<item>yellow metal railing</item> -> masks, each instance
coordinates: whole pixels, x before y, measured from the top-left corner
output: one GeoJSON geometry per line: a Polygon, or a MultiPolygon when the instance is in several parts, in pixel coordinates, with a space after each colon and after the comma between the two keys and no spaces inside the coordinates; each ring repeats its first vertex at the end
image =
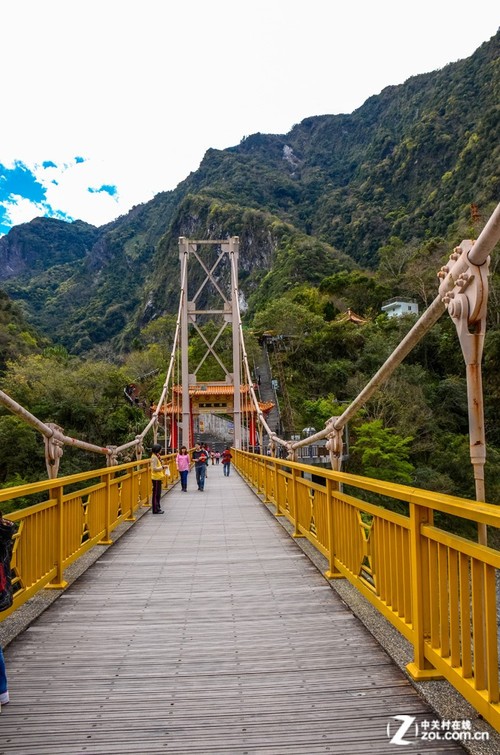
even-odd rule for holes
{"type": "Polygon", "coordinates": [[[348,579],[414,646],[414,658],[406,669],[415,680],[446,678],[492,726],[500,731],[497,607],[495,572],[500,566],[500,552],[434,525],[435,512],[495,528],[500,528],[500,509],[496,506],[380,481],[235,450],[233,454],[236,467],[266,503],[275,504],[277,516],[285,516],[294,527],[294,537],[306,537],[328,561],[327,577],[348,579]],[[402,514],[342,492],[346,487],[397,500],[406,512],[402,514]]]}
{"type": "MultiPolygon", "coordinates": [[[[12,607],[0,614],[1,620],[12,613],[42,588],[65,588],[64,569],[96,544],[111,544],[111,532],[123,521],[134,521],[136,512],[140,506],[148,505],[151,483],[149,459],[119,465],[27,485],[0,490],[0,511],[4,502],[32,497],[37,503],[9,514],[8,518],[18,524],[11,562],[14,601],[12,607]]],[[[175,463],[175,455],[166,456],[170,474],[164,485],[169,486],[177,481],[179,476],[175,463]]]]}

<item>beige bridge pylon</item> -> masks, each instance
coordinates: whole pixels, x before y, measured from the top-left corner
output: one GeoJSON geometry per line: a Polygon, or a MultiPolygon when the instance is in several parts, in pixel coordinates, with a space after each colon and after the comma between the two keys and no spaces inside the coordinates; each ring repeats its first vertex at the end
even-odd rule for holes
{"type": "Polygon", "coordinates": [[[215,389],[225,385],[232,387],[232,404],[224,406],[224,413],[232,413],[234,422],[234,446],[240,449],[242,436],[241,397],[242,388],[248,390],[248,386],[242,386],[240,381],[241,361],[241,344],[237,305],[238,297],[238,282],[237,277],[239,249],[239,238],[235,236],[225,240],[194,240],[183,237],[179,237],[179,254],[181,266],[181,287],[184,286],[181,314],[181,362],[182,384],[182,444],[189,447],[193,440],[191,436],[191,420],[194,407],[199,412],[199,406],[193,407],[192,401],[193,387],[198,387],[209,395],[211,387],[215,389]],[[205,353],[193,372],[189,372],[188,345],[188,333],[190,324],[194,327],[207,347],[205,353]],[[198,386],[197,372],[211,353],[225,374],[225,383],[204,381],[198,386]],[[232,364],[230,370],[215,349],[223,332],[228,325],[232,325],[232,364]],[[222,321],[221,327],[210,344],[200,327],[198,319],[204,315],[219,316],[222,321]],[[195,260],[206,275],[194,294],[190,298],[189,291],[189,262],[195,260]],[[221,303],[220,308],[208,306],[204,307],[200,302],[201,294],[210,282],[221,303]],[[225,259],[229,260],[230,274],[230,292],[224,291],[221,281],[222,276],[215,276],[216,272],[225,259]],[[208,253],[211,249],[216,251],[216,257],[208,253]]]}

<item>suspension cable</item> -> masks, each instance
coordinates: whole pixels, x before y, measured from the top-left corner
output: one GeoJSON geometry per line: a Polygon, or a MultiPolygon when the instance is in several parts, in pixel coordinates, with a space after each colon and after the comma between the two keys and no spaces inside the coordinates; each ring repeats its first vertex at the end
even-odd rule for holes
{"type": "Polygon", "coordinates": [[[167,373],[160,397],[156,405],[156,408],[150,420],[140,434],[136,436],[135,440],[116,449],[115,452],[118,453],[133,445],[137,445],[142,444],[144,438],[153,425],[158,421],[159,409],[164,401],[167,394],[170,377],[172,373],[175,362],[176,350],[180,337],[181,317],[183,302],[186,295],[186,281],[187,269],[183,260],[182,264],[181,283],[180,298],[174,338],[167,373]]]}
{"type": "MultiPolygon", "coordinates": [[[[271,429],[267,423],[258,401],[251,378],[250,368],[244,340],[244,337],[239,304],[238,289],[234,297],[236,312],[236,317],[234,318],[239,329],[240,339],[243,357],[243,361],[249,388],[249,393],[258,418],[264,428],[268,434],[270,439],[288,449],[290,443],[278,437],[271,429]]],[[[233,270],[233,279],[237,280],[236,276],[235,263],[234,258],[231,258],[231,263],[233,270]]],[[[233,320],[233,328],[235,324],[233,320]]]]}
{"type": "Polygon", "coordinates": [[[115,463],[117,455],[134,446],[142,448],[144,438],[149,430],[157,421],[163,403],[165,402],[179,340],[181,311],[186,291],[186,265],[183,264],[181,279],[180,299],[176,327],[168,370],[161,394],[156,406],[156,409],[147,425],[135,439],[119,446],[100,446],[75,438],[65,435],[63,431],[52,423],[44,423],[0,389],[0,404],[6,407],[11,412],[33,427],[43,435],[46,440],[78,448],[85,451],[102,454],[108,456],[108,464],[112,459],[115,463]]]}

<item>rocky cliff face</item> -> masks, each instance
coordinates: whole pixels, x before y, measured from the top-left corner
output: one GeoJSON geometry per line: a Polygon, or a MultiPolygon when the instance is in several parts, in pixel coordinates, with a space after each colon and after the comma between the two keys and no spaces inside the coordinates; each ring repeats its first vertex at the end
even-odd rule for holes
{"type": "Polygon", "coordinates": [[[29,223],[16,226],[5,236],[0,239],[0,282],[21,276],[30,278],[58,265],[74,262],[83,259],[89,252],[99,235],[99,229],[81,221],[69,223],[49,218],[37,218],[29,223]]]}
{"type": "Polygon", "coordinates": [[[14,238],[7,241],[7,237],[1,237],[0,242],[0,281],[6,280],[10,278],[20,275],[27,269],[28,263],[24,253],[24,244],[18,239],[14,238]]]}

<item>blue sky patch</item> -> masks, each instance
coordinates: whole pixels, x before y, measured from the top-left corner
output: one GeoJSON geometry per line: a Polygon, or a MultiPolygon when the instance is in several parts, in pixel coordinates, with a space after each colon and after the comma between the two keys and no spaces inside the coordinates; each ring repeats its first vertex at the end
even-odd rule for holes
{"type": "MultiPolygon", "coordinates": [[[[16,161],[12,167],[7,167],[0,163],[0,237],[8,233],[13,225],[11,214],[12,210],[19,202],[19,197],[32,203],[36,207],[32,217],[36,214],[72,222],[74,218],[62,210],[56,209],[48,203],[46,189],[36,178],[35,174],[21,161],[16,161]]],[[[42,164],[44,168],[57,168],[57,164],[48,159],[42,164]]],[[[59,182],[54,178],[51,183],[57,186],[59,182]]]]}
{"type": "Polygon", "coordinates": [[[44,188],[36,179],[32,172],[22,163],[16,162],[13,168],[8,168],[0,163],[0,202],[8,199],[11,194],[18,195],[37,203],[44,201],[46,197],[46,192],[44,188]]]}
{"type": "Polygon", "coordinates": [[[19,161],[14,163],[14,167],[7,167],[0,163],[0,236],[6,234],[12,226],[12,222],[9,215],[8,204],[12,203],[12,196],[19,196],[36,204],[45,204],[46,196],[46,191],[42,184],[38,182],[34,174],[21,162],[19,161]]]}
{"type": "Polygon", "coordinates": [[[91,193],[103,193],[101,192],[107,193],[112,197],[117,195],[117,189],[116,185],[110,185],[104,184],[99,188],[88,187],[88,191],[91,193]]]}
{"type": "Polygon", "coordinates": [[[54,160],[49,158],[31,165],[19,160],[4,164],[0,161],[0,237],[8,233],[13,226],[29,222],[36,217],[55,218],[71,222],[78,217],[97,226],[103,222],[107,222],[111,207],[118,207],[121,199],[117,184],[106,182],[107,175],[102,175],[102,167],[93,165],[91,160],[77,154],[69,160],[54,160]],[[88,193],[93,195],[92,200],[88,197],[88,193]],[[83,209],[79,210],[79,201],[83,209]]]}
{"type": "Polygon", "coordinates": [[[7,214],[5,208],[0,205],[0,236],[7,234],[10,229],[11,225],[7,218],[7,214]]]}

